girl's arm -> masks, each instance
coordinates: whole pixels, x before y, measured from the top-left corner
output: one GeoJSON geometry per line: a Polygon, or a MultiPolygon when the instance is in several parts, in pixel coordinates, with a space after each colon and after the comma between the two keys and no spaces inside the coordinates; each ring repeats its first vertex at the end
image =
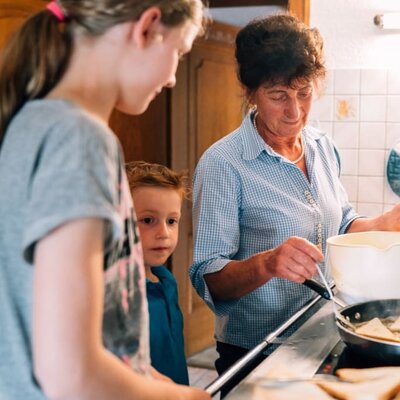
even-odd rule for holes
{"type": "Polygon", "coordinates": [[[73,221],[61,226],[40,241],[36,246],[34,261],[33,351],[34,373],[46,395],[51,399],[136,399],[186,399],[201,400],[210,399],[209,395],[199,389],[191,388],[146,377],[134,372],[103,347],[101,330],[103,307],[103,233],[104,221],[87,218],[73,221]]]}

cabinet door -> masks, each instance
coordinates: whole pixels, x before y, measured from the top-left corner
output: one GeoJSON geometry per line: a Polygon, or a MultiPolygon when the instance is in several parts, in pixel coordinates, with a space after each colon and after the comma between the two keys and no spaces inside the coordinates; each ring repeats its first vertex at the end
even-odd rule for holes
{"type": "Polygon", "coordinates": [[[144,114],[137,116],[133,116],[122,113],[116,110],[112,114],[109,125],[119,139],[121,143],[126,161],[139,160],[158,163],[164,165],[169,165],[168,128],[168,120],[167,109],[169,93],[165,88],[162,93],[157,96],[144,114]]]}
{"type": "MultiPolygon", "coordinates": [[[[207,37],[196,42],[186,60],[178,69],[177,85],[172,94],[171,134],[172,160],[172,167],[177,169],[188,168],[191,176],[196,165],[203,152],[216,141],[239,126],[243,118],[242,105],[242,92],[236,77],[236,67],[234,57],[234,39],[237,31],[235,27],[214,23],[207,37]]],[[[192,262],[192,247],[193,243],[191,219],[191,205],[188,201],[183,211],[180,241],[177,249],[174,254],[172,266],[173,272],[178,282],[181,306],[185,320],[185,338],[187,356],[205,348],[213,343],[214,323],[214,316],[192,287],[188,275],[188,268],[192,262]]]]}
{"type": "Polygon", "coordinates": [[[40,0],[2,0],[0,3],[0,48],[2,47],[9,36],[16,28],[20,26],[27,17],[32,14],[45,8],[48,1],[40,0]]]}

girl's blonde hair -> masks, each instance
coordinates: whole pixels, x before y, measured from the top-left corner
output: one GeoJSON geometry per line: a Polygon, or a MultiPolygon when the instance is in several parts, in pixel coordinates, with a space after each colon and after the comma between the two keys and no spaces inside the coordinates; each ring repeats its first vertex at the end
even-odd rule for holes
{"type": "Polygon", "coordinates": [[[113,26],[124,22],[138,20],[144,11],[153,6],[159,8],[161,12],[161,21],[165,26],[174,27],[189,21],[202,26],[203,22],[203,3],[199,0],[57,0],[58,5],[65,15],[65,22],[60,22],[47,8],[29,18],[13,36],[4,49],[0,59],[0,147],[7,128],[12,118],[27,101],[44,97],[59,81],[67,69],[72,52],[74,34],[79,31],[95,36],[101,35],[113,26]]]}

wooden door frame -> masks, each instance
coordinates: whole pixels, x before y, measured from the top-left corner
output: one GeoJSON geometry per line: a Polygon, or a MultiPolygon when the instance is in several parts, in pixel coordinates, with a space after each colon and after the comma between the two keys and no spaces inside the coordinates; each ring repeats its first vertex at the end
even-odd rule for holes
{"type": "Polygon", "coordinates": [[[289,0],[288,6],[288,10],[290,14],[294,15],[302,21],[307,25],[309,25],[310,19],[310,1],[312,0],[289,0]]]}

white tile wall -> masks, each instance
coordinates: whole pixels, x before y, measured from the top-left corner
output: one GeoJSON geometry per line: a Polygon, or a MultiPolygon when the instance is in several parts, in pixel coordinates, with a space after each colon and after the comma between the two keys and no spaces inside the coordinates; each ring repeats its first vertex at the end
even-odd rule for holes
{"type": "Polygon", "coordinates": [[[317,99],[309,119],[312,124],[327,132],[333,139],[339,150],[342,164],[341,179],[350,200],[358,212],[364,215],[375,216],[390,209],[393,205],[399,203],[400,199],[390,188],[386,179],[386,164],[390,148],[400,142],[400,70],[370,69],[329,70],[324,96],[317,99]]]}
{"type": "Polygon", "coordinates": [[[359,144],[361,149],[385,149],[386,126],[384,122],[379,123],[367,122],[360,122],[360,142],[359,144]]]}
{"type": "Polygon", "coordinates": [[[359,162],[358,157],[359,157],[357,149],[340,149],[339,147],[341,162],[341,174],[344,175],[358,175],[358,168],[359,162]]]}
{"type": "Polygon", "coordinates": [[[364,177],[360,176],[359,178],[358,197],[358,201],[362,203],[374,203],[383,204],[383,181],[384,183],[383,177],[364,177]]]}
{"type": "Polygon", "coordinates": [[[333,108],[334,110],[333,101],[333,96],[327,94],[327,95],[324,96],[320,98],[314,103],[313,112],[313,119],[317,120],[318,121],[333,121],[333,108]]]}
{"type": "Polygon", "coordinates": [[[361,71],[356,69],[352,69],[348,70],[337,70],[333,71],[334,79],[334,93],[342,95],[349,94],[359,94],[360,92],[361,75],[361,71]]]}
{"type": "Polygon", "coordinates": [[[367,150],[359,149],[359,165],[358,172],[360,176],[376,176],[381,177],[384,175],[385,159],[385,150],[367,150]]]}
{"type": "Polygon", "coordinates": [[[353,149],[357,149],[359,146],[359,122],[336,122],[333,127],[334,132],[333,133],[333,137],[336,144],[339,148],[353,149]]]}
{"type": "Polygon", "coordinates": [[[387,105],[387,121],[390,122],[400,122],[400,114],[399,110],[400,104],[400,96],[390,95],[392,96],[388,96],[387,105]]]}
{"type": "Polygon", "coordinates": [[[361,94],[370,95],[383,94],[387,94],[387,70],[372,70],[366,69],[361,71],[361,94]]]}
{"type": "MultiPolygon", "coordinates": [[[[386,132],[385,149],[389,149],[393,147],[399,142],[400,138],[400,123],[386,123],[386,132]]],[[[399,111],[400,113],[400,108],[399,111]]]]}
{"type": "Polygon", "coordinates": [[[357,202],[358,192],[358,177],[356,176],[346,175],[342,175],[341,178],[342,183],[347,193],[349,201],[353,204],[357,202]]]}
{"type": "Polygon", "coordinates": [[[400,74],[398,70],[388,70],[387,81],[387,92],[389,95],[392,94],[400,94],[400,74]]]}
{"type": "Polygon", "coordinates": [[[369,95],[361,96],[360,103],[360,121],[368,121],[375,122],[380,121],[384,122],[386,120],[387,100],[387,96],[369,95]]]}

